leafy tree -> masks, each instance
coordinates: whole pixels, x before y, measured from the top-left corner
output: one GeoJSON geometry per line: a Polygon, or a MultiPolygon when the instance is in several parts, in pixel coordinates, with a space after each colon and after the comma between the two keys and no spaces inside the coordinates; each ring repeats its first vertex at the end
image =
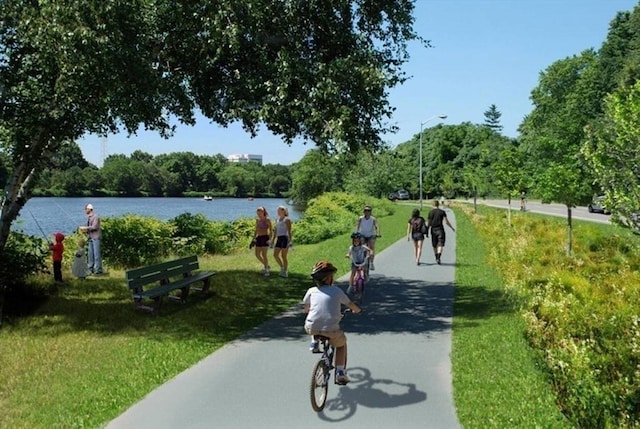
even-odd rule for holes
{"type": "Polygon", "coordinates": [[[589,128],[588,139],[581,150],[595,174],[595,180],[605,192],[605,204],[612,212],[612,220],[621,224],[633,226],[639,226],[640,200],[640,142],[638,134],[640,127],[640,81],[632,87],[619,90],[609,96],[607,100],[604,120],[593,128],[589,128]]]}
{"type": "Polygon", "coordinates": [[[124,155],[110,155],[104,162],[102,170],[102,175],[108,188],[117,191],[119,195],[132,196],[136,196],[140,194],[140,190],[143,180],[144,164],[138,161],[133,160],[124,155]]]}
{"type": "Polygon", "coordinates": [[[277,175],[272,177],[269,184],[269,190],[277,197],[282,197],[283,193],[289,190],[290,186],[290,182],[288,178],[282,175],[277,175]]]}
{"type": "Polygon", "coordinates": [[[83,179],[82,169],[78,166],[75,165],[65,170],[59,170],[55,171],[51,178],[51,187],[59,189],[63,191],[63,195],[68,196],[77,196],[82,195],[82,192],[85,188],[85,183],[83,179]]]}
{"type": "Polygon", "coordinates": [[[240,2],[154,0],[144,1],[114,0],[73,0],[66,2],[27,2],[19,0],[3,0],[0,7],[0,145],[11,157],[12,169],[0,202],[0,253],[4,247],[12,223],[31,194],[38,175],[65,142],[76,140],[87,133],[136,132],[141,125],[168,138],[173,130],[171,118],[192,125],[196,107],[210,120],[223,125],[239,120],[248,132],[255,134],[260,123],[289,142],[298,136],[328,150],[370,148],[379,149],[383,133],[393,128],[386,123],[393,110],[388,101],[388,89],[406,79],[400,67],[407,59],[406,42],[418,38],[413,30],[413,2],[402,0],[275,2],[263,0],[248,0],[240,2]]]}
{"type": "Polygon", "coordinates": [[[334,159],[328,157],[317,149],[308,150],[300,161],[292,166],[292,187],[291,196],[293,200],[300,204],[306,204],[309,200],[326,192],[339,190],[339,177],[337,165],[339,163],[334,159]]]}
{"type": "MultiPolygon", "coordinates": [[[[368,195],[378,198],[386,198],[389,192],[399,189],[404,189],[406,182],[405,178],[400,167],[402,162],[396,154],[388,149],[386,149],[377,154],[363,153],[353,157],[353,160],[347,162],[347,168],[344,169],[344,190],[349,193],[357,194],[368,195]]],[[[415,183],[417,173],[417,169],[411,177],[411,183],[415,183]]]]}
{"type": "Polygon", "coordinates": [[[511,199],[524,189],[523,159],[521,155],[515,147],[509,147],[501,152],[498,160],[493,166],[493,172],[495,176],[495,184],[502,195],[506,195],[508,199],[508,212],[509,224],[511,221],[511,199]]]}
{"type": "Polygon", "coordinates": [[[567,218],[568,238],[567,251],[571,252],[572,209],[576,203],[590,198],[592,193],[588,185],[592,180],[591,174],[584,167],[578,155],[584,138],[584,128],[591,121],[597,118],[600,102],[597,89],[597,55],[591,50],[586,50],[581,55],[571,57],[555,62],[541,74],[539,84],[532,92],[532,98],[534,109],[521,125],[523,148],[530,163],[529,169],[533,171],[537,194],[545,200],[562,203],[567,206],[567,218]]]}
{"type": "Polygon", "coordinates": [[[231,163],[224,168],[220,174],[219,178],[224,190],[230,195],[237,197],[241,197],[249,195],[254,189],[255,185],[253,176],[250,171],[239,164],[231,163]]]}
{"type": "Polygon", "coordinates": [[[154,157],[153,156],[153,155],[143,151],[139,150],[135,150],[131,155],[130,157],[132,160],[141,162],[147,164],[152,162],[154,157]]]}
{"type": "Polygon", "coordinates": [[[104,182],[100,171],[94,166],[83,168],[82,173],[82,177],[84,185],[84,189],[90,191],[94,193],[98,190],[104,187],[104,182]]]}
{"type": "Polygon", "coordinates": [[[500,119],[502,114],[497,108],[495,104],[491,104],[488,110],[484,112],[485,122],[484,120],[485,125],[494,131],[498,133],[502,131],[503,127],[500,123],[500,119]]]}
{"type": "Polygon", "coordinates": [[[174,152],[172,153],[159,155],[155,157],[155,164],[170,172],[175,174],[179,177],[180,187],[183,191],[194,191],[203,190],[197,172],[200,162],[200,157],[192,152],[174,152]]]}
{"type": "Polygon", "coordinates": [[[222,170],[228,163],[227,159],[223,155],[219,154],[215,156],[200,156],[200,163],[197,165],[195,173],[200,187],[198,190],[203,192],[220,190],[221,186],[220,181],[218,176],[222,170]]]}
{"type": "Polygon", "coordinates": [[[166,190],[167,183],[167,179],[172,174],[152,163],[146,163],[142,162],[143,172],[140,188],[141,192],[151,196],[163,196],[166,190]]]}

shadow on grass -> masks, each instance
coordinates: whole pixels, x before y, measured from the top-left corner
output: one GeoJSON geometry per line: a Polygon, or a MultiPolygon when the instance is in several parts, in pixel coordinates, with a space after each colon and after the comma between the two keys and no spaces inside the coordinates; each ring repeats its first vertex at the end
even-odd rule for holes
{"type": "MultiPolygon", "coordinates": [[[[148,338],[160,341],[171,339],[191,340],[214,344],[226,342],[238,337],[261,340],[282,339],[298,340],[306,336],[302,328],[305,316],[300,303],[305,292],[312,284],[306,275],[291,274],[287,279],[276,276],[266,278],[253,271],[223,271],[213,278],[209,295],[192,293],[185,304],[166,299],[158,316],[135,309],[130,293],[124,284],[116,279],[96,279],[72,283],[64,287],[29,317],[33,335],[57,335],[80,331],[94,331],[104,335],[123,334],[148,338]]],[[[343,320],[343,325],[347,331],[371,335],[390,333],[434,334],[451,328],[454,297],[457,292],[456,314],[468,319],[488,317],[498,312],[512,311],[499,292],[476,286],[455,289],[452,284],[403,279],[376,274],[368,283],[362,315],[350,315],[343,320]]],[[[346,288],[346,284],[340,283],[336,287],[346,288]]]]}
{"type": "Polygon", "coordinates": [[[212,279],[210,293],[205,295],[198,292],[192,292],[185,303],[165,299],[159,315],[155,315],[136,309],[129,291],[122,280],[111,278],[105,278],[68,282],[52,295],[30,315],[20,318],[26,321],[32,334],[49,336],[81,331],[93,331],[105,335],[125,334],[133,336],[141,336],[161,340],[169,338],[192,339],[215,343],[228,341],[289,308],[296,302],[300,301],[309,284],[308,276],[292,275],[288,278],[272,277],[266,278],[253,271],[223,271],[212,279]]]}
{"type": "Polygon", "coordinates": [[[497,289],[479,285],[466,285],[457,287],[454,310],[456,317],[456,326],[475,326],[478,324],[473,320],[486,319],[499,314],[509,314],[514,313],[514,304],[505,296],[504,291],[497,289]]]}

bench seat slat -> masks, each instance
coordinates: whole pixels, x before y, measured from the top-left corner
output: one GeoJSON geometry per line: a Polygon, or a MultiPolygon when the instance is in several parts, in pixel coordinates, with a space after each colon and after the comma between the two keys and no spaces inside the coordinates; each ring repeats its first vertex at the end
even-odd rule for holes
{"type": "Polygon", "coordinates": [[[185,300],[189,294],[189,290],[194,283],[203,282],[202,287],[192,286],[197,290],[207,293],[209,286],[209,279],[217,273],[212,271],[196,272],[199,268],[198,260],[195,255],[127,271],[125,275],[127,285],[132,291],[133,298],[138,308],[156,312],[160,309],[163,297],[167,296],[174,299],[185,300]],[[151,307],[142,304],[142,299],[152,299],[156,301],[155,306],[151,307]],[[178,295],[171,295],[171,291],[182,289],[182,293],[178,295]]]}
{"type": "Polygon", "coordinates": [[[214,272],[202,272],[192,276],[183,278],[174,282],[173,282],[150,289],[144,291],[139,293],[134,293],[133,297],[139,299],[146,298],[154,298],[161,295],[165,295],[174,290],[180,289],[182,288],[211,277],[217,273],[214,272]]]}

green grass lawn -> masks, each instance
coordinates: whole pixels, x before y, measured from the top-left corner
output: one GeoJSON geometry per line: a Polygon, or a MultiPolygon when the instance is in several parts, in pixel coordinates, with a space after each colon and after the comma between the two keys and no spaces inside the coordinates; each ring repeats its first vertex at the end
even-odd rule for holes
{"type": "MultiPolygon", "coordinates": [[[[344,256],[351,240],[345,235],[314,245],[296,245],[290,255],[290,277],[284,280],[276,276],[265,278],[260,275],[260,264],[249,250],[237,254],[200,259],[202,268],[219,272],[211,284],[215,294],[206,300],[194,295],[185,305],[169,304],[158,317],[134,310],[130,294],[125,285],[123,272],[111,271],[108,277],[69,281],[32,316],[7,321],[0,331],[0,428],[97,428],[114,418],[153,389],[251,328],[299,302],[310,283],[308,272],[315,261],[324,258],[335,261],[344,275],[349,266],[344,256]]],[[[500,278],[484,261],[482,246],[465,216],[458,212],[457,222],[458,238],[457,292],[455,305],[453,359],[455,398],[460,420],[465,428],[566,427],[554,404],[550,388],[523,336],[523,326],[517,313],[504,298],[500,278]]],[[[378,252],[404,236],[412,205],[399,205],[395,215],[380,219],[382,236],[377,243],[378,252]]]]}

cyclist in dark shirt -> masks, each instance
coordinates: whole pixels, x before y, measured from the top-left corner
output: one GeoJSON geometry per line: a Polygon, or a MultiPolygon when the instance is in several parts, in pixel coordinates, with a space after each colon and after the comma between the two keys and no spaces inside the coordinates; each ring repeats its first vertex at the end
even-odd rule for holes
{"type": "Polygon", "coordinates": [[[431,240],[437,264],[441,264],[441,255],[445,244],[446,236],[444,228],[444,222],[455,232],[454,228],[451,224],[448,219],[445,211],[439,208],[439,200],[434,200],[434,208],[429,212],[427,222],[431,235],[431,240]]]}

